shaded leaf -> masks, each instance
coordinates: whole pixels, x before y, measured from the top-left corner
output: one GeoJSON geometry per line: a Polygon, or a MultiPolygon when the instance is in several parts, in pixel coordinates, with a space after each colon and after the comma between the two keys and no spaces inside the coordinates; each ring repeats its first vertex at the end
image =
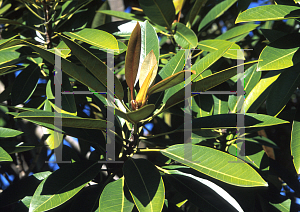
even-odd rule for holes
{"type": "Polygon", "coordinates": [[[165,197],[164,194],[165,190],[164,188],[164,184],[160,175],[158,171],[152,163],[145,159],[133,159],[129,158],[125,163],[123,167],[123,171],[126,184],[128,187],[132,196],[136,206],[139,210],[145,212],[154,212],[161,211],[163,207],[165,197]]]}
{"type": "Polygon", "coordinates": [[[275,204],[273,203],[269,203],[272,205],[280,211],[283,212],[290,212],[291,202],[291,200],[289,199],[285,200],[284,202],[275,204]]]}
{"type": "Polygon", "coordinates": [[[190,13],[189,18],[189,23],[191,26],[194,21],[196,17],[199,13],[202,7],[206,4],[207,0],[196,0],[196,1],[193,6],[190,13]]]}
{"type": "Polygon", "coordinates": [[[233,5],[237,0],[225,0],[219,3],[210,10],[202,20],[200,23],[199,28],[198,26],[198,31],[200,31],[208,24],[219,17],[233,5]]]}
{"type": "Polygon", "coordinates": [[[166,0],[162,1],[156,0],[139,0],[140,5],[143,10],[144,13],[148,16],[150,20],[159,25],[164,26],[169,28],[167,29],[171,29],[171,25],[174,20],[175,16],[175,8],[173,3],[172,0],[166,0]]]}
{"type": "Polygon", "coordinates": [[[14,137],[19,135],[23,133],[23,132],[16,130],[8,128],[0,127],[0,137],[5,137],[3,138],[10,137],[14,137]]]}
{"type": "MultiPolygon", "coordinates": [[[[81,46],[75,42],[72,41],[66,37],[60,35],[61,39],[69,46],[72,51],[72,52],[81,62],[99,81],[100,82],[107,88],[107,66],[99,59],[81,46]]],[[[123,99],[124,93],[123,88],[120,82],[116,76],[114,76],[115,92],[111,91],[109,92],[114,93],[121,100],[123,99]]]]}
{"type": "Polygon", "coordinates": [[[35,65],[29,65],[18,75],[14,82],[14,84],[12,88],[11,99],[12,97],[12,105],[17,105],[26,102],[31,96],[35,90],[37,86],[40,74],[40,70],[39,66],[35,65]]]}
{"type": "Polygon", "coordinates": [[[151,104],[148,104],[137,110],[131,112],[125,113],[117,109],[115,110],[115,114],[131,122],[132,123],[138,123],[139,121],[144,119],[150,116],[154,110],[155,109],[155,105],[151,104]]]}
{"type": "Polygon", "coordinates": [[[145,21],[145,18],[144,17],[135,15],[135,14],[123,12],[121,11],[105,10],[98,10],[100,11],[95,11],[103,14],[109,15],[123,19],[127,20],[144,21],[145,21]]]}
{"type": "Polygon", "coordinates": [[[98,119],[82,118],[77,116],[73,116],[68,114],[60,113],[59,116],[55,116],[55,112],[48,112],[44,111],[46,112],[25,112],[21,113],[14,118],[22,118],[26,120],[35,121],[48,124],[53,124],[54,122],[54,118],[56,117],[60,117],[61,114],[62,124],[62,126],[65,127],[81,128],[88,129],[96,129],[100,130],[104,129],[113,123],[108,122],[105,120],[98,119]]]}
{"type": "Polygon", "coordinates": [[[267,186],[267,184],[259,174],[250,166],[248,164],[237,158],[221,151],[207,147],[203,146],[198,146],[190,144],[178,144],[161,151],[162,154],[170,158],[188,166],[196,170],[216,179],[229,184],[244,187],[248,187],[267,186]],[[190,158],[186,158],[189,154],[190,158]]]}
{"type": "Polygon", "coordinates": [[[82,161],[66,165],[62,167],[53,173],[40,183],[33,196],[31,201],[29,210],[30,212],[45,211],[56,207],[62,204],[71,198],[77,193],[91,180],[95,177],[100,170],[102,165],[97,162],[89,161],[82,161]]]}

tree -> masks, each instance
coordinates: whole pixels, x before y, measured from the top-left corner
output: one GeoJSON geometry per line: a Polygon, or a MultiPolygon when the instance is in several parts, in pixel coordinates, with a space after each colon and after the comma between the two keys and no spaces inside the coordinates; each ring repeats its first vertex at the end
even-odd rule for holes
{"type": "Polygon", "coordinates": [[[2,192],[0,196],[0,208],[6,211],[172,211],[298,211],[294,198],[299,196],[300,187],[297,177],[300,165],[298,92],[299,78],[298,62],[299,34],[297,30],[298,8],[297,1],[275,1],[278,5],[270,4],[247,9],[252,1],[225,0],[221,1],[209,0],[167,0],[162,1],[152,0],[125,1],[125,7],[132,8],[130,13],[111,10],[107,1],[80,0],[65,1],[22,0],[18,1],[1,1],[0,11],[2,28],[0,44],[0,79],[4,88],[0,95],[1,107],[0,148],[2,192]],[[111,23],[111,16],[124,20],[111,23]],[[283,188],[290,191],[286,196],[280,193],[283,188]],[[57,163],[58,167],[53,169],[52,162],[57,163]]]}

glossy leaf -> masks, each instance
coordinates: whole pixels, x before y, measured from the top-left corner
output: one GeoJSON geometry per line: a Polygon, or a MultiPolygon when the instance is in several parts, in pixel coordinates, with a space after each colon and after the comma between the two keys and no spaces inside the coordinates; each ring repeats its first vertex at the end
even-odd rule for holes
{"type": "MultiPolygon", "coordinates": [[[[267,90],[277,79],[280,76],[281,72],[279,71],[274,71],[268,73],[258,82],[245,99],[244,104],[244,111],[247,112],[250,108],[251,106],[255,104],[255,103],[264,92],[267,92],[267,90]]],[[[260,100],[259,103],[259,104],[263,102],[265,100],[260,100]]],[[[266,97],[267,96],[263,96],[264,98],[265,99],[266,97]]]]}
{"type": "MultiPolygon", "coordinates": [[[[148,91],[148,95],[150,95],[154,93],[160,92],[170,88],[184,81],[185,77],[186,70],[183,70],[162,80],[158,83],[151,87],[148,91]]],[[[194,74],[196,73],[192,71],[191,73],[195,73],[194,74]]]]}
{"type": "MultiPolygon", "coordinates": [[[[201,178],[196,176],[192,174],[183,172],[176,169],[171,169],[169,171],[167,167],[163,167],[168,170],[163,171],[167,174],[167,178],[175,188],[179,192],[194,204],[206,211],[243,211],[237,201],[228,193],[222,188],[216,184],[206,179],[201,178]]],[[[186,167],[182,167],[181,170],[187,169],[186,167]]]]}
{"type": "Polygon", "coordinates": [[[233,5],[237,0],[225,0],[219,3],[210,10],[205,16],[200,23],[199,28],[198,26],[198,31],[200,31],[208,24],[219,17],[233,5]]]}
{"type": "Polygon", "coordinates": [[[269,42],[272,42],[288,34],[288,33],[276,30],[266,29],[260,29],[261,33],[262,32],[265,37],[265,38],[269,40],[269,42]]]}
{"type": "MultiPolygon", "coordinates": [[[[206,129],[227,128],[236,128],[237,122],[237,114],[218,114],[220,115],[215,115],[193,119],[192,121],[192,125],[193,129],[206,129]]],[[[288,123],[290,122],[275,117],[261,114],[248,113],[244,113],[244,127],[246,128],[261,127],[271,126],[288,123]]]]}
{"type": "Polygon", "coordinates": [[[193,79],[193,81],[197,80],[197,77],[204,71],[212,65],[227,52],[227,50],[231,48],[232,44],[233,43],[221,43],[221,44],[218,48],[218,50],[207,55],[201,59],[192,66],[192,70],[194,70],[196,71],[196,75],[193,79]]]}
{"type": "Polygon", "coordinates": [[[0,137],[5,138],[9,137],[13,137],[17,136],[21,134],[23,134],[23,132],[16,130],[8,128],[0,127],[0,137]]]}
{"type": "Polygon", "coordinates": [[[231,39],[244,34],[247,33],[248,33],[255,29],[260,25],[256,24],[244,24],[242,25],[236,26],[230,29],[216,38],[216,39],[225,40],[231,39]]]}
{"type": "Polygon", "coordinates": [[[145,21],[145,18],[144,17],[135,15],[135,14],[123,12],[121,11],[105,10],[99,10],[101,11],[97,11],[97,12],[108,15],[116,17],[127,20],[144,21],[145,21]]]}
{"type": "Polygon", "coordinates": [[[139,79],[140,74],[142,65],[146,57],[151,51],[152,50],[155,56],[157,61],[159,61],[159,43],[157,35],[155,30],[148,21],[145,21],[141,26],[141,48],[139,64],[139,69],[135,83],[136,84],[138,79],[139,79]]]}
{"type": "MultiPolygon", "coordinates": [[[[88,129],[97,129],[102,130],[112,124],[112,123],[108,122],[105,120],[98,119],[82,118],[77,116],[73,116],[68,114],[61,113],[62,122],[62,126],[65,127],[81,128],[88,129]]],[[[48,124],[52,124],[54,123],[55,113],[51,112],[24,112],[22,113],[21,113],[17,116],[14,118],[22,118],[26,120],[35,121],[44,123],[48,124]]],[[[61,116],[57,116],[55,117],[59,117],[61,116]]]]}
{"type": "Polygon", "coordinates": [[[276,115],[283,109],[290,99],[297,87],[300,83],[300,69],[299,71],[300,66],[298,65],[292,67],[285,70],[278,78],[275,82],[274,82],[266,101],[267,114],[274,116],[276,115]]]}
{"type": "Polygon", "coordinates": [[[294,34],[293,33],[282,37],[272,42],[262,50],[262,51],[259,58],[261,61],[259,61],[258,66],[258,71],[269,70],[277,70],[287,68],[292,66],[300,62],[299,55],[299,47],[300,43],[299,38],[300,40],[300,36],[298,33],[294,34]]]}
{"type": "Polygon", "coordinates": [[[46,211],[56,207],[62,204],[67,201],[71,198],[77,193],[91,180],[95,177],[100,170],[102,165],[96,162],[90,161],[83,161],[66,165],[57,170],[44,180],[40,184],[36,190],[32,198],[30,205],[29,211],[32,212],[46,211]]]}
{"type": "Polygon", "coordinates": [[[185,2],[185,0],[173,0],[173,2],[175,9],[175,14],[177,15],[182,8],[185,2]]]}
{"type": "Polygon", "coordinates": [[[207,147],[203,146],[198,146],[190,144],[191,149],[185,144],[178,144],[161,151],[162,154],[170,158],[188,166],[196,170],[216,179],[221,181],[232,185],[244,187],[248,187],[267,186],[267,184],[259,174],[250,166],[248,164],[237,158],[221,151],[207,147]],[[191,158],[187,158],[188,154],[191,158]]]}
{"type": "Polygon", "coordinates": [[[215,94],[214,96],[213,94],[214,105],[214,109],[213,113],[214,115],[219,114],[227,114],[229,109],[228,108],[228,95],[224,96],[226,95],[219,94],[215,94]]]}
{"type": "Polygon", "coordinates": [[[240,14],[239,15],[236,21],[236,23],[244,22],[257,21],[281,20],[300,17],[299,7],[294,6],[280,5],[264,5],[266,6],[261,6],[249,9],[245,11],[240,14]]]}
{"type": "Polygon", "coordinates": [[[163,207],[164,203],[165,196],[164,194],[165,190],[164,188],[164,184],[160,175],[158,171],[152,163],[145,159],[133,159],[129,158],[125,163],[123,167],[123,171],[126,184],[129,189],[136,206],[140,212],[154,212],[161,211],[163,207]]]}
{"type": "Polygon", "coordinates": [[[140,5],[144,12],[150,20],[159,25],[164,26],[170,29],[171,29],[171,25],[174,20],[175,16],[175,8],[173,3],[172,0],[166,0],[162,1],[156,0],[139,0],[140,5]]]}
{"type": "Polygon", "coordinates": [[[17,51],[21,46],[12,46],[7,48],[1,49],[0,50],[0,64],[1,66],[9,62],[13,61],[17,61],[23,58],[19,58],[21,57],[21,53],[17,51]]]}
{"type": "Polygon", "coordinates": [[[106,185],[104,189],[101,194],[99,202],[99,207],[98,211],[101,212],[109,212],[114,211],[127,212],[131,212],[134,206],[134,204],[127,199],[125,193],[124,195],[125,184],[124,177],[123,177],[119,179],[106,185]]]}
{"type": "Polygon", "coordinates": [[[244,85],[243,83],[245,94],[243,95],[241,95],[237,97],[237,95],[230,95],[228,101],[228,105],[231,111],[231,112],[236,113],[236,112],[241,110],[242,102],[243,100],[244,102],[244,98],[248,96],[251,91],[259,81],[261,77],[261,72],[257,72],[256,70],[257,68],[257,64],[255,64],[245,71],[244,76],[244,81],[243,79],[244,85]]]}
{"type": "Polygon", "coordinates": [[[125,60],[125,76],[126,82],[130,90],[131,94],[131,100],[133,100],[134,99],[133,94],[134,85],[136,78],[138,70],[141,48],[141,29],[139,24],[138,21],[134,29],[131,34],[128,45],[125,60]]]}
{"type": "Polygon", "coordinates": [[[280,211],[283,212],[290,212],[291,202],[291,200],[289,199],[285,200],[284,202],[275,204],[273,203],[269,203],[272,205],[280,211]]]}
{"type": "Polygon", "coordinates": [[[13,160],[9,154],[0,146],[0,161],[13,161],[13,160]]]}
{"type": "MultiPolygon", "coordinates": [[[[87,50],[75,42],[72,41],[66,37],[60,35],[61,39],[69,46],[72,51],[72,52],[81,62],[99,81],[100,82],[107,88],[107,66],[99,59],[87,50]]],[[[115,92],[111,91],[109,92],[114,93],[121,100],[123,99],[124,93],[123,88],[120,82],[116,76],[114,76],[115,92]]]]}
{"type": "MultiPolygon", "coordinates": [[[[84,67],[78,66],[70,61],[64,58],[61,58],[61,62],[62,70],[67,74],[72,77],[76,80],[98,92],[106,92],[106,89],[103,84],[98,81],[94,76],[87,71],[84,67]]],[[[52,53],[48,51],[30,43],[26,42],[27,45],[40,54],[40,56],[50,63],[54,65],[55,63],[55,54],[52,53]]]]}
{"type": "Polygon", "coordinates": [[[125,113],[117,109],[115,110],[115,114],[131,122],[132,123],[138,123],[139,121],[144,119],[150,116],[155,109],[155,105],[151,104],[148,104],[137,110],[131,112],[125,113]]]}
{"type": "Polygon", "coordinates": [[[152,84],[153,84],[157,74],[158,66],[158,62],[156,59],[156,57],[153,51],[151,50],[149,54],[147,55],[142,64],[141,67],[139,79],[139,84],[140,90],[145,82],[149,86],[146,86],[146,93],[148,89],[152,84]],[[150,78],[149,82],[147,82],[145,81],[149,74],[150,74],[150,78]]]}
{"type": "MultiPolygon", "coordinates": [[[[193,83],[192,86],[191,91],[195,93],[191,96],[195,95],[200,92],[203,92],[212,88],[226,81],[237,74],[237,66],[212,74],[198,81],[193,83]]],[[[185,97],[185,91],[183,87],[182,89],[178,91],[169,98],[166,102],[164,107],[167,109],[180,102],[184,101],[185,97]]],[[[258,61],[251,61],[251,62],[243,64],[246,68],[251,64],[256,62],[258,61]]],[[[215,53],[210,53],[210,54],[214,54],[215,53]]],[[[194,70],[193,66],[192,69],[194,70]]],[[[219,51],[214,52],[216,53],[217,52],[219,51]]]]}
{"type": "Polygon", "coordinates": [[[196,35],[191,29],[187,28],[184,24],[177,22],[172,25],[172,29],[175,31],[174,38],[177,44],[181,46],[182,48],[187,49],[195,48],[197,45],[198,40],[196,35]]]}
{"type": "Polygon", "coordinates": [[[300,174],[300,136],[300,113],[299,108],[296,113],[295,117],[293,121],[291,136],[291,154],[293,157],[293,161],[295,169],[298,174],[300,174]]]}
{"type": "Polygon", "coordinates": [[[12,97],[12,105],[17,105],[26,102],[31,96],[35,90],[37,86],[40,75],[40,68],[36,65],[29,65],[18,75],[14,82],[14,84],[12,88],[11,99],[12,97]]]}
{"type": "Polygon", "coordinates": [[[206,4],[207,0],[196,0],[196,1],[193,6],[190,13],[189,18],[189,24],[192,25],[196,17],[199,13],[202,7],[206,4]]]}
{"type": "Polygon", "coordinates": [[[87,43],[93,46],[99,47],[101,49],[105,48],[103,49],[119,50],[118,42],[114,36],[104,31],[96,29],[85,28],[77,32],[64,32],[64,34],[74,39],[76,39],[87,43]]]}
{"type": "Polygon", "coordinates": [[[232,42],[228,41],[213,39],[215,40],[204,40],[199,42],[198,44],[198,48],[205,51],[214,52],[220,49],[220,47],[226,44],[231,45],[231,46],[223,56],[227,58],[234,59],[241,59],[245,60],[243,52],[239,49],[241,49],[240,46],[232,42]]]}
{"type": "Polygon", "coordinates": [[[214,103],[213,98],[211,94],[206,94],[204,95],[197,95],[193,97],[192,104],[192,111],[196,113],[197,113],[197,118],[208,116],[213,114],[214,103]]]}

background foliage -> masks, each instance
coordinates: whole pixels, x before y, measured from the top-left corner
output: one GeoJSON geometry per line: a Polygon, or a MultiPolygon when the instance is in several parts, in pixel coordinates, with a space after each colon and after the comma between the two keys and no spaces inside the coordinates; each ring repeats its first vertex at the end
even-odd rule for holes
{"type": "Polygon", "coordinates": [[[299,23],[300,14],[297,0],[254,1],[248,0],[154,0],[110,1],[76,0],[22,0],[16,1],[0,0],[1,39],[0,44],[0,146],[1,176],[0,211],[154,211],[299,211],[300,185],[297,177],[300,172],[299,114],[299,23]],[[106,162],[111,157],[106,151],[110,132],[115,136],[115,162],[106,162]],[[114,97],[108,87],[109,57],[114,58],[114,97]],[[61,56],[62,82],[56,82],[55,55],[61,56]],[[244,131],[237,128],[237,116],[244,116],[244,131]],[[61,130],[54,124],[56,115],[61,113],[62,126],[61,130]],[[222,94],[218,91],[236,91],[243,84],[244,96],[234,92],[222,94]],[[61,109],[55,101],[56,92],[69,92],[61,94],[61,109]],[[192,119],[191,129],[185,130],[186,117],[190,115],[192,119]],[[185,100],[185,85],[191,89],[192,97],[185,100]],[[114,123],[107,121],[112,107],[114,111],[114,123]],[[236,74],[242,61],[245,74],[236,74]],[[54,151],[62,150],[62,158],[55,158],[54,151]],[[192,144],[188,145],[185,135],[190,134],[192,144]],[[188,101],[191,105],[191,111],[184,107],[188,101]],[[61,83],[61,91],[55,90],[57,84],[61,83]]]}

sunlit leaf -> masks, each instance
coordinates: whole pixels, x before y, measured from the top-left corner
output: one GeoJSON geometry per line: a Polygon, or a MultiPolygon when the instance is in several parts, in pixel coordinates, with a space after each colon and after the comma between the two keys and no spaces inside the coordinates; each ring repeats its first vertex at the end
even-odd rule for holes
{"type": "Polygon", "coordinates": [[[23,133],[23,132],[16,130],[8,128],[0,127],[0,137],[4,138],[9,137],[14,137],[19,135],[23,133]]]}
{"type": "Polygon", "coordinates": [[[114,211],[131,212],[134,206],[134,203],[130,202],[126,197],[124,193],[125,187],[126,187],[124,179],[124,177],[123,177],[119,179],[106,185],[104,189],[101,194],[99,202],[99,212],[109,212],[114,211]]]}
{"type": "Polygon", "coordinates": [[[126,184],[129,189],[136,206],[139,211],[148,212],[154,212],[161,211],[163,207],[164,203],[165,196],[164,194],[165,190],[164,188],[164,184],[160,175],[158,171],[153,164],[149,161],[145,159],[128,159],[125,163],[123,167],[123,171],[126,184]]]}
{"type": "Polygon", "coordinates": [[[190,144],[178,144],[161,151],[162,154],[170,158],[188,166],[209,176],[232,185],[244,187],[248,187],[267,186],[267,184],[259,174],[250,166],[248,164],[237,158],[221,151],[207,147],[203,146],[198,146],[190,144]]]}
{"type": "Polygon", "coordinates": [[[13,160],[9,154],[0,146],[0,161],[13,161],[13,160]]]}
{"type": "Polygon", "coordinates": [[[236,20],[236,23],[244,22],[257,21],[281,20],[300,17],[299,7],[294,6],[280,5],[264,5],[266,6],[261,6],[252,8],[245,11],[240,14],[236,20]]]}
{"type": "Polygon", "coordinates": [[[174,38],[175,40],[182,48],[187,49],[195,48],[197,45],[198,40],[196,34],[191,29],[187,28],[184,24],[177,22],[172,25],[172,29],[175,31],[174,38]]]}
{"type": "Polygon", "coordinates": [[[300,174],[300,113],[299,109],[298,109],[295,116],[292,127],[291,142],[291,154],[293,157],[293,161],[295,169],[298,174],[300,174]]]}
{"type": "Polygon", "coordinates": [[[258,24],[245,24],[237,26],[236,26],[230,29],[224,33],[218,36],[216,39],[225,40],[231,39],[249,32],[255,29],[260,25],[258,24]]]}

